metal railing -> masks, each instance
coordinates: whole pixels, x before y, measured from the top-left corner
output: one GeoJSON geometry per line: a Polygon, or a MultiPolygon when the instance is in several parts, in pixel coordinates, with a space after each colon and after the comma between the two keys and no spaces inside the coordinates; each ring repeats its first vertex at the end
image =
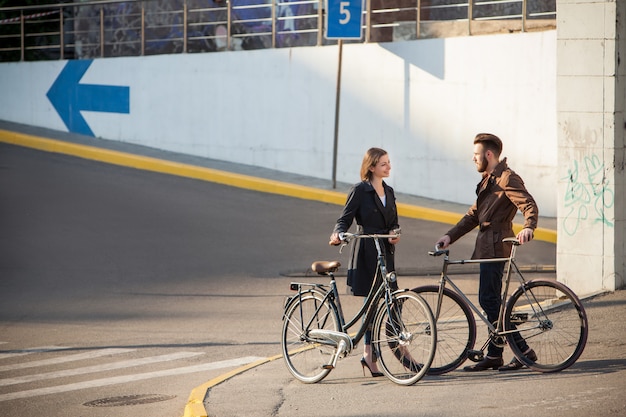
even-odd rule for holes
{"type": "MultiPolygon", "coordinates": [[[[72,59],[145,55],[306,46],[318,46],[337,43],[324,38],[324,0],[138,0],[132,1],[107,0],[70,2],[47,5],[0,8],[0,62],[51,59],[72,59]]],[[[556,25],[556,0],[364,0],[363,38],[354,42],[387,42],[425,38],[554,29],[556,25]]]]}

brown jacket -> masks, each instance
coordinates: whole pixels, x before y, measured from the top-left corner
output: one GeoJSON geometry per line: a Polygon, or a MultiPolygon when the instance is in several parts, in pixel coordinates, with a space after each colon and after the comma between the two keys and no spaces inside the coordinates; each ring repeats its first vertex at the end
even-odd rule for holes
{"type": "Polygon", "coordinates": [[[452,243],[478,226],[480,228],[476,240],[473,259],[499,258],[509,256],[512,245],[501,242],[503,238],[515,236],[512,226],[512,221],[519,208],[525,219],[524,228],[536,229],[538,221],[538,207],[533,198],[527,190],[521,177],[509,168],[505,157],[496,167],[490,175],[484,173],[483,178],[477,186],[477,200],[464,217],[451,229],[447,233],[452,243]]]}

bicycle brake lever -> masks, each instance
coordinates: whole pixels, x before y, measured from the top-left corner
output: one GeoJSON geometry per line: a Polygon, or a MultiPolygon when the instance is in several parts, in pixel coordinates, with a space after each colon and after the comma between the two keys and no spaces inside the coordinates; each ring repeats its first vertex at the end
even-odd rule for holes
{"type": "Polygon", "coordinates": [[[341,254],[344,247],[347,246],[347,242],[343,242],[340,244],[339,253],[341,254]]]}

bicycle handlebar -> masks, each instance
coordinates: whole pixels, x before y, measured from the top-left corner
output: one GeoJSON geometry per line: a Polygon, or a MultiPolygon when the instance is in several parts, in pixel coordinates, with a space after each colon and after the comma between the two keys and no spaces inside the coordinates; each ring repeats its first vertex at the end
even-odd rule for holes
{"type": "Polygon", "coordinates": [[[373,238],[371,239],[386,238],[394,239],[400,237],[401,232],[400,228],[392,230],[395,233],[377,234],[365,234],[367,233],[359,234],[346,232],[342,232],[338,234],[340,242],[336,244],[328,243],[334,246],[341,246],[340,251],[341,252],[344,246],[348,244],[351,240],[356,239],[373,238]]]}
{"type": "Polygon", "coordinates": [[[449,250],[445,249],[445,250],[440,248],[438,245],[435,245],[435,250],[433,251],[429,251],[428,254],[432,256],[440,256],[444,254],[447,256],[449,255],[449,250]]]}
{"type": "Polygon", "coordinates": [[[374,238],[396,238],[400,237],[400,229],[396,229],[392,232],[396,233],[380,234],[357,234],[346,232],[339,233],[339,239],[343,242],[348,242],[353,239],[374,238]]]}
{"type": "MultiPolygon", "coordinates": [[[[440,256],[444,254],[447,256],[449,255],[449,250],[447,249],[441,249],[439,245],[435,245],[435,249],[434,251],[430,251],[427,253],[431,256],[440,256]]],[[[510,238],[505,238],[501,241],[511,243],[515,246],[518,246],[522,244],[519,241],[516,237],[508,237],[510,238]]]]}

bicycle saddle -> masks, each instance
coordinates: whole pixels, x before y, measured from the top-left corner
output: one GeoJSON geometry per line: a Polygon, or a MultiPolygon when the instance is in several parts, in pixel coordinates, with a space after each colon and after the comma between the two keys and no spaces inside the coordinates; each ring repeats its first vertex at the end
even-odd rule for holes
{"type": "Polygon", "coordinates": [[[330,272],[336,272],[341,265],[339,261],[316,261],[312,263],[311,268],[313,271],[321,275],[324,275],[330,272]]]}

